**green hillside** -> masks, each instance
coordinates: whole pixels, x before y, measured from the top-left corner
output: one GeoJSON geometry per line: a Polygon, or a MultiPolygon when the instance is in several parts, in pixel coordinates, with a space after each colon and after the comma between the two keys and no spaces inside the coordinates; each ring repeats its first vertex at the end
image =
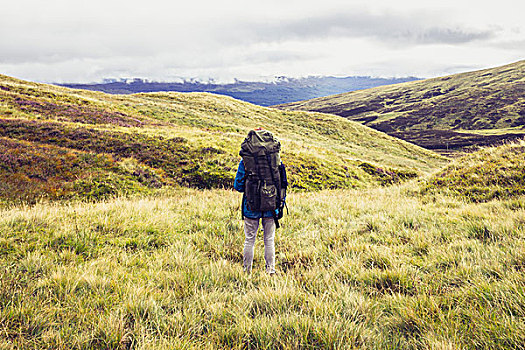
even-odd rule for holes
{"type": "Polygon", "coordinates": [[[473,145],[490,145],[506,140],[522,137],[525,133],[525,61],[520,61],[515,63],[500,67],[430,79],[393,85],[358,91],[277,106],[282,109],[315,111],[339,115],[424,147],[441,151],[453,149],[460,150],[473,145]]]}
{"type": "Polygon", "coordinates": [[[15,199],[33,201],[41,197],[54,198],[79,197],[97,199],[117,194],[144,193],[167,186],[184,186],[198,188],[231,187],[239,159],[238,152],[241,141],[250,129],[261,126],[273,132],[283,142],[282,160],[287,164],[292,188],[306,190],[360,187],[397,182],[439,168],[447,161],[433,153],[345,119],[320,113],[288,112],[256,106],[227,97],[201,93],[154,93],[130,95],[113,95],[27,82],[0,75],[0,195],[4,200],[15,199]]]}
{"type": "Polygon", "coordinates": [[[445,192],[474,201],[479,202],[495,199],[507,199],[525,195],[525,140],[496,147],[488,147],[458,159],[431,177],[424,186],[424,192],[432,191],[445,192]]]}

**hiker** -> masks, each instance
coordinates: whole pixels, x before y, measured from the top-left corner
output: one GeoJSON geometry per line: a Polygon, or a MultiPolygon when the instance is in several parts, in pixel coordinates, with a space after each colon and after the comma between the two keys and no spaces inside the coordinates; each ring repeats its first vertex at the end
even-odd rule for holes
{"type": "Polygon", "coordinates": [[[241,208],[244,221],[245,238],[243,256],[243,267],[245,272],[250,273],[252,268],[255,241],[260,222],[262,222],[264,237],[266,272],[271,275],[275,274],[275,246],[274,241],[276,228],[280,227],[278,220],[282,217],[286,194],[287,182],[285,168],[279,158],[280,144],[270,132],[260,128],[258,128],[249,132],[242,144],[240,154],[242,158],[239,164],[233,187],[239,192],[243,192],[243,196],[241,208]]]}

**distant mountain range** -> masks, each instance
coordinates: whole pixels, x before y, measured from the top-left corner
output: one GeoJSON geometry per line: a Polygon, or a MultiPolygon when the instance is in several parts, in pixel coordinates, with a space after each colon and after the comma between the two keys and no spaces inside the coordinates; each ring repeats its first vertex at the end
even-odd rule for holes
{"type": "Polygon", "coordinates": [[[380,87],[281,105],[276,107],[281,109],[311,111],[335,114],[362,123],[375,129],[416,144],[423,147],[445,153],[450,150],[464,150],[472,146],[490,145],[525,136],[525,60],[499,67],[436,78],[380,87]]]}
{"type": "Polygon", "coordinates": [[[69,83],[60,85],[71,88],[92,90],[115,94],[130,94],[142,92],[172,91],[179,92],[207,92],[224,95],[262,106],[268,106],[298,101],[380,86],[418,80],[416,77],[394,78],[377,78],[366,76],[352,76],[350,77],[317,77],[295,78],[278,77],[274,82],[253,82],[236,80],[234,83],[222,84],[211,82],[190,81],[176,82],[152,82],[141,79],[106,80],[102,83],[84,84],[69,83]]]}

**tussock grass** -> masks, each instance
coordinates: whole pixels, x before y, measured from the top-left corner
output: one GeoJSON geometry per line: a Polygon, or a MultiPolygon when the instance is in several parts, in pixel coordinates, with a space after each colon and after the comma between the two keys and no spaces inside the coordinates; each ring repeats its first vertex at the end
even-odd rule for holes
{"type": "Polygon", "coordinates": [[[525,194],[525,139],[517,142],[510,143],[497,147],[490,147],[484,148],[477,152],[469,154],[458,159],[431,177],[423,186],[423,192],[431,192],[442,191],[477,202],[488,201],[495,198],[508,199],[525,194]]]}
{"type": "Polygon", "coordinates": [[[521,349],[525,343],[525,212],[523,195],[507,200],[473,203],[440,194],[414,195],[414,184],[379,189],[323,191],[315,193],[292,193],[288,199],[290,211],[276,237],[278,275],[269,278],[264,272],[262,238],[257,241],[253,275],[245,275],[241,268],[243,236],[239,210],[240,195],[228,190],[178,190],[154,197],[110,200],[93,204],[78,202],[18,206],[2,209],[0,213],[0,344],[5,348],[123,348],[146,349],[284,348],[457,349],[521,349]]]}

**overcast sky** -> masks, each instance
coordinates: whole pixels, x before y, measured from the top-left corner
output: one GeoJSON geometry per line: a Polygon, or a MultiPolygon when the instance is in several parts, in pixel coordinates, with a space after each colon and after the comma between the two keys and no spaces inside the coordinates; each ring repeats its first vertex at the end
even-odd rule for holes
{"type": "Polygon", "coordinates": [[[415,76],[430,77],[497,66],[525,59],[525,1],[514,0],[481,1],[459,0],[384,0],[353,1],[325,0],[227,0],[141,0],[15,0],[2,3],[0,15],[0,73],[34,81],[47,82],[95,82],[107,78],[145,78],[158,81],[171,81],[182,78],[213,79],[218,81],[271,79],[276,76],[297,77],[315,75],[347,76],[366,75],[389,77],[415,76]]]}

